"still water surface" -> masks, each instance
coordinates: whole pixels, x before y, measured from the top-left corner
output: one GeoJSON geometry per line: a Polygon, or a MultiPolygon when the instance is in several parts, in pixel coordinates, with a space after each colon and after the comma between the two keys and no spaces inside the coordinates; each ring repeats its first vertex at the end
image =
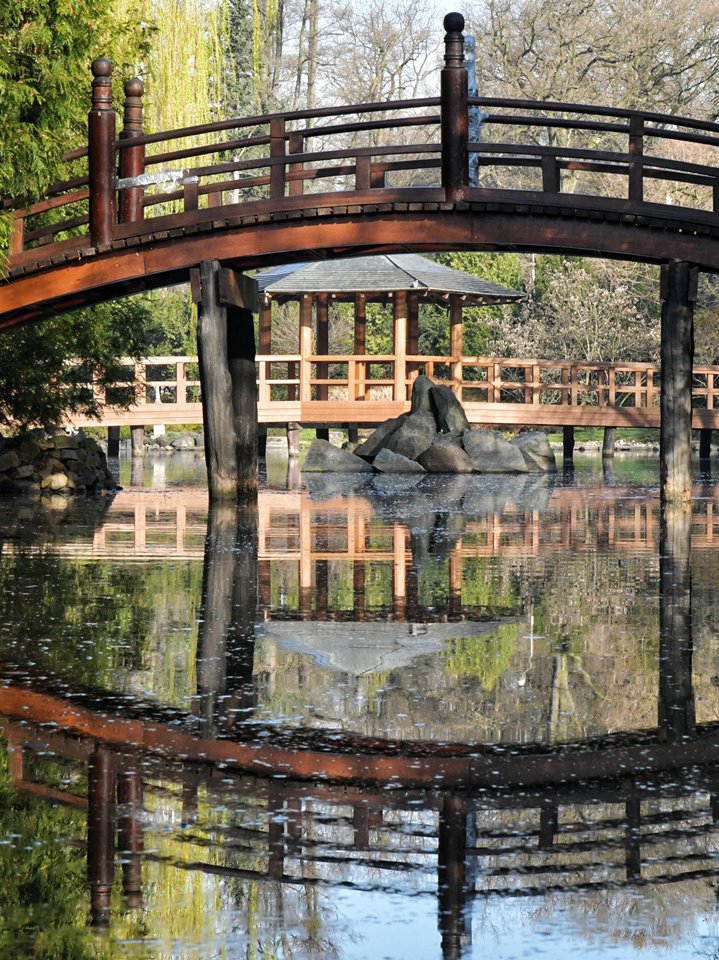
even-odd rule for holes
{"type": "Polygon", "coordinates": [[[180,455],[121,466],[124,490],[112,499],[52,507],[0,502],[0,958],[330,958],[571,957],[719,958],[719,489],[711,481],[697,486],[692,514],[660,517],[655,459],[618,461],[610,474],[589,458],[556,478],[288,477],[286,461],[269,462],[257,510],[208,509],[202,461],[180,455]]]}

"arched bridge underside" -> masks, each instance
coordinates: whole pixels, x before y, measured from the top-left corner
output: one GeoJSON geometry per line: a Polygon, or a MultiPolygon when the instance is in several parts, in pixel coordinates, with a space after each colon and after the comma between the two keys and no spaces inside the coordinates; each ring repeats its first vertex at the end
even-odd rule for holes
{"type": "Polygon", "coordinates": [[[494,191],[471,191],[485,196],[452,203],[435,199],[419,199],[426,192],[420,188],[412,202],[387,196],[374,196],[340,204],[338,195],[312,197],[313,206],[287,204],[277,211],[252,213],[252,204],[222,211],[222,218],[200,220],[182,215],[145,222],[142,229],[112,240],[103,250],[89,245],[40,252],[40,256],[14,272],[0,291],[0,328],[76,307],[189,280],[191,270],[209,258],[241,270],[295,260],[398,251],[484,250],[549,252],[621,258],[660,263],[680,259],[719,272],[719,218],[696,211],[690,225],[685,212],[662,209],[660,205],[642,204],[641,212],[630,202],[602,202],[586,197],[557,197],[551,207],[542,195],[526,193],[487,197],[494,191]]]}
{"type": "Polygon", "coordinates": [[[113,297],[185,281],[201,261],[216,260],[241,271],[284,261],[390,251],[458,249],[549,252],[623,258],[660,264],[679,260],[710,272],[719,272],[719,124],[636,109],[470,96],[461,15],[449,14],[445,20],[445,60],[438,97],[329,107],[228,120],[156,134],[143,133],[141,81],[126,82],[121,132],[117,133],[109,60],[95,60],[87,145],[66,155],[63,176],[39,202],[1,201],[14,223],[6,279],[0,286],[0,328],[113,297]]]}

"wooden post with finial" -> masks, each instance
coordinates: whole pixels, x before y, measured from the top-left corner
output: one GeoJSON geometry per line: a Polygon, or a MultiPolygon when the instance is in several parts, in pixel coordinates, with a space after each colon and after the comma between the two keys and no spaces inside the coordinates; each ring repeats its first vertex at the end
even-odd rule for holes
{"type": "Polygon", "coordinates": [[[92,106],[88,117],[89,222],[91,243],[98,249],[111,243],[113,225],[115,217],[115,114],[113,109],[111,80],[112,64],[106,57],[93,60],[92,106]]]}
{"type": "Polygon", "coordinates": [[[464,17],[459,13],[449,13],[444,17],[445,37],[445,65],[441,72],[441,122],[442,144],[442,181],[447,201],[454,202],[463,199],[468,183],[468,76],[464,64],[464,17]]]}
{"type": "MultiPolygon", "coordinates": [[[[143,135],[143,102],[144,86],[139,77],[126,81],[124,88],[125,96],[123,123],[123,129],[119,138],[124,141],[131,141],[143,135]]],[[[144,191],[141,186],[124,188],[120,193],[119,210],[119,220],[123,223],[137,222],[143,219],[143,199],[144,191]]],[[[141,144],[136,146],[120,148],[119,170],[121,178],[137,177],[145,173],[145,145],[141,144]]]]}

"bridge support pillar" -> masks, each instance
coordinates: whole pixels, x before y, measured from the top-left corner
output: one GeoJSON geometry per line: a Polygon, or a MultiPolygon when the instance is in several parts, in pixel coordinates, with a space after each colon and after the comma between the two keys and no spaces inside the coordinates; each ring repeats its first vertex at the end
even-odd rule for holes
{"type": "Polygon", "coordinates": [[[132,425],[130,429],[131,431],[131,449],[133,458],[142,457],[144,453],[144,425],[132,425]]]}
{"type": "Polygon", "coordinates": [[[110,458],[115,458],[119,457],[120,431],[120,427],[116,426],[112,426],[107,428],[107,442],[108,446],[107,451],[107,456],[110,458]]]}
{"type": "Polygon", "coordinates": [[[563,458],[564,462],[572,461],[573,457],[575,441],[574,430],[574,426],[563,426],[563,458]]]}
{"type": "Polygon", "coordinates": [[[710,460],[712,437],[713,431],[709,427],[700,429],[699,451],[700,467],[703,472],[709,472],[710,466],[710,460]]]}
{"type": "Polygon", "coordinates": [[[604,430],[602,452],[602,456],[604,459],[609,458],[613,458],[615,453],[616,435],[616,427],[605,427],[604,430]]]}
{"type": "Polygon", "coordinates": [[[694,346],[693,316],[697,285],[697,268],[684,261],[673,261],[662,267],[661,274],[661,366],[662,370],[660,468],[662,501],[689,501],[691,497],[692,478],[691,465],[691,424],[692,370],[694,346]]]}
{"type": "Polygon", "coordinates": [[[209,492],[211,500],[234,499],[238,496],[257,496],[257,408],[254,329],[249,288],[242,277],[221,268],[217,261],[204,261],[200,269],[200,305],[197,337],[209,492]]]}

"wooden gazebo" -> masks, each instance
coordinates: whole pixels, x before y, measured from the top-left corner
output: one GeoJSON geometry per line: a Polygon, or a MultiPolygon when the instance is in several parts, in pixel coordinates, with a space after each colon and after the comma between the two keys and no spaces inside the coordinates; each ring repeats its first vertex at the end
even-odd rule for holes
{"type": "MultiPolygon", "coordinates": [[[[408,403],[412,382],[422,367],[431,374],[435,361],[451,368],[448,382],[460,397],[463,377],[463,307],[516,302],[525,295],[415,254],[395,254],[320,261],[279,266],[256,276],[259,292],[259,355],[269,359],[272,354],[272,303],[299,302],[299,370],[295,357],[286,356],[286,379],[282,381],[260,375],[259,420],[262,425],[275,421],[269,408],[272,385],[287,384],[287,400],[299,403],[298,418],[304,425],[316,425],[319,436],[326,436],[328,423],[347,423],[352,428],[364,423],[374,423],[402,412],[408,403]],[[420,305],[433,303],[447,308],[450,348],[448,357],[426,357],[419,355],[420,305]],[[370,356],[366,354],[366,308],[368,303],[392,303],[393,327],[393,354],[370,356]],[[329,306],[332,301],[354,304],[353,351],[352,355],[329,355],[329,306]],[[392,378],[379,379],[370,375],[371,364],[381,364],[392,369],[392,378]],[[347,377],[340,380],[329,377],[329,364],[347,365],[347,377]],[[329,387],[346,385],[346,400],[330,401],[329,387]],[[370,390],[385,386],[385,403],[370,397],[370,390]]],[[[275,365],[283,360],[277,353],[271,358],[275,365]]],[[[272,404],[275,414],[279,405],[272,404]]]]}

